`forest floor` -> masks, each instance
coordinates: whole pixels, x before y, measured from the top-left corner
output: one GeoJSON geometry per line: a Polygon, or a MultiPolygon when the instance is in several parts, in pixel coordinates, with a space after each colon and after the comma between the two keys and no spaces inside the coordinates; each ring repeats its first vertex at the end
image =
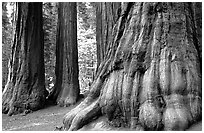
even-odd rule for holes
{"type": "MultiPolygon", "coordinates": [[[[60,127],[63,125],[62,122],[64,115],[76,106],[66,107],[60,107],[56,105],[50,105],[43,109],[30,113],[26,115],[21,114],[12,116],[9,116],[5,114],[2,114],[2,130],[5,131],[52,131],[56,129],[56,127],[60,127]]],[[[93,123],[91,123],[88,125],[82,128],[81,130],[90,130],[94,131],[99,130],[103,131],[112,130],[121,130],[126,131],[126,129],[112,128],[106,124],[104,124],[104,119],[106,118],[101,117],[101,118],[97,120],[93,123]]],[[[190,127],[188,130],[193,131],[201,131],[202,129],[202,122],[198,122],[198,123],[190,127]]]]}

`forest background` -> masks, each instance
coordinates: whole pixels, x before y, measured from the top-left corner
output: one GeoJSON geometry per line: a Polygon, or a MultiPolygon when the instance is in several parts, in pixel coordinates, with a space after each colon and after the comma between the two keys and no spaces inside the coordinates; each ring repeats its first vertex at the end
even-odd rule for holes
{"type": "MultiPolygon", "coordinates": [[[[95,21],[96,17],[95,10],[96,10],[93,2],[78,2],[77,15],[77,29],[78,53],[79,73],[80,93],[84,94],[89,89],[90,85],[93,80],[94,72],[96,68],[96,29],[96,25],[95,21]]],[[[53,89],[55,80],[55,67],[56,59],[55,52],[56,46],[57,20],[58,16],[57,11],[57,3],[45,2],[43,4],[43,19],[44,41],[44,50],[45,72],[45,78],[46,88],[49,92],[53,89]]],[[[11,51],[11,47],[13,39],[15,23],[14,24],[15,12],[15,2],[3,2],[2,5],[2,92],[7,81],[8,71],[8,62],[10,57],[11,51]]]]}

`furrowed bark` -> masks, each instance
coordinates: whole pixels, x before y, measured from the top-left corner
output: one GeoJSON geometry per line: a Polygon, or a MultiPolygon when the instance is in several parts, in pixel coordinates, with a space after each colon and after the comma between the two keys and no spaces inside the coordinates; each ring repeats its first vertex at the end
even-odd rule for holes
{"type": "Polygon", "coordinates": [[[10,115],[21,113],[25,110],[37,110],[43,107],[45,102],[45,99],[48,93],[45,88],[44,65],[44,55],[43,51],[44,47],[43,39],[42,14],[42,3],[17,3],[17,18],[16,29],[14,38],[14,42],[12,48],[11,57],[9,63],[9,72],[8,81],[3,92],[2,101],[2,109],[3,113],[10,115]]]}
{"type": "Polygon", "coordinates": [[[72,105],[76,103],[79,97],[80,89],[79,91],[78,71],[79,73],[78,66],[78,59],[77,38],[77,24],[76,22],[77,18],[76,3],[72,2],[69,2],[65,3],[59,3],[58,16],[59,21],[58,26],[56,53],[56,69],[55,67],[56,80],[53,92],[50,94],[49,99],[55,100],[57,104],[61,106],[68,106],[72,105]]]}
{"type": "Polygon", "coordinates": [[[141,129],[148,130],[184,130],[200,119],[202,115],[201,90],[201,71],[200,62],[196,39],[197,35],[193,31],[196,29],[193,20],[192,6],[195,4],[181,3],[159,3],[121,3],[121,12],[112,30],[112,39],[108,44],[104,61],[99,65],[95,80],[91,88],[90,94],[83,102],[65,116],[64,123],[66,130],[77,130],[86,124],[80,121],[85,120],[93,120],[92,118],[102,115],[106,116],[109,125],[117,127],[130,128],[137,130],[141,129]],[[89,109],[84,109],[78,116],[77,111],[86,107],[89,109]],[[97,100],[97,108],[90,108],[97,100]],[[100,110],[102,114],[98,115],[92,113],[100,110]],[[88,111],[92,115],[87,117],[88,111]]]}
{"type": "Polygon", "coordinates": [[[101,3],[103,2],[100,2],[96,3],[96,29],[97,53],[97,71],[99,66],[104,60],[106,55],[105,54],[107,50],[108,45],[112,39],[112,31],[113,27],[115,24],[118,18],[120,10],[120,3],[118,2],[109,2],[101,3]]]}

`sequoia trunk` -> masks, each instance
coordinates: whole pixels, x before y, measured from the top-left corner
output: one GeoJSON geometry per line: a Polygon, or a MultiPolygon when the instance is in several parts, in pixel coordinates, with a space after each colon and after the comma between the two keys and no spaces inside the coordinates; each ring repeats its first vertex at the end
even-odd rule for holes
{"type": "Polygon", "coordinates": [[[78,130],[89,122],[103,115],[107,117],[109,125],[118,126],[129,128],[136,130],[140,129],[145,130],[184,130],[194,123],[202,118],[202,109],[201,72],[201,53],[199,49],[201,46],[201,39],[198,38],[201,34],[197,28],[200,21],[194,17],[201,15],[195,9],[198,4],[200,8],[202,3],[121,3],[121,11],[115,24],[113,27],[111,35],[113,39],[105,41],[110,41],[107,46],[105,59],[100,65],[88,96],[77,106],[65,115],[63,122],[65,130],[78,130]]]}
{"type": "Polygon", "coordinates": [[[77,38],[77,14],[76,3],[74,2],[69,2],[67,3],[59,3],[58,14],[58,26],[57,33],[56,54],[56,69],[55,67],[56,80],[54,88],[54,90],[50,96],[50,98],[54,100],[61,106],[68,106],[72,104],[75,104],[78,99],[80,91],[79,87],[78,74],[78,59],[77,38]]]}
{"type": "Polygon", "coordinates": [[[98,68],[101,62],[104,61],[105,57],[105,53],[107,49],[108,43],[110,43],[110,40],[112,40],[112,36],[111,35],[113,27],[116,22],[118,18],[118,15],[120,11],[120,3],[118,2],[100,2],[96,3],[96,32],[97,50],[97,68],[98,68]]]}
{"type": "Polygon", "coordinates": [[[3,113],[7,113],[10,115],[20,113],[26,110],[36,110],[42,108],[44,105],[47,92],[45,88],[44,65],[44,55],[43,51],[44,47],[43,39],[42,18],[42,3],[17,3],[17,20],[14,39],[14,42],[12,46],[11,57],[9,63],[9,72],[8,79],[7,83],[3,92],[2,101],[2,109],[3,113]]]}

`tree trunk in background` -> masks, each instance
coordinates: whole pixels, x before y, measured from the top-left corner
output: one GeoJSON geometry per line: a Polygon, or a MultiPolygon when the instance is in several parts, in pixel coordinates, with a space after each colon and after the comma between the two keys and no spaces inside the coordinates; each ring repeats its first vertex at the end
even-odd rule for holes
{"type": "Polygon", "coordinates": [[[56,66],[55,71],[56,77],[56,81],[55,85],[54,90],[50,96],[50,98],[57,102],[60,106],[68,106],[74,104],[75,104],[78,99],[80,91],[79,87],[78,74],[79,70],[78,69],[78,59],[77,38],[77,14],[76,3],[74,2],[69,2],[67,3],[59,3],[58,16],[58,24],[56,54],[56,66]]]}
{"type": "Polygon", "coordinates": [[[105,53],[108,48],[107,47],[111,40],[113,39],[112,32],[113,27],[116,22],[118,18],[118,13],[119,13],[121,9],[120,8],[121,3],[117,2],[97,2],[96,5],[96,32],[97,50],[97,68],[98,68],[101,62],[104,61],[105,57],[105,53]]]}
{"type": "Polygon", "coordinates": [[[201,66],[199,47],[201,43],[196,32],[195,14],[194,10],[196,4],[192,3],[122,3],[121,8],[121,13],[112,31],[113,38],[107,46],[106,55],[104,60],[99,67],[90,91],[87,97],[77,106],[65,115],[63,122],[65,130],[77,130],[85,125],[101,116],[105,116],[109,125],[129,128],[135,130],[159,130],[185,130],[192,124],[198,121],[202,118],[202,113],[201,66]]]}
{"type": "Polygon", "coordinates": [[[9,63],[9,72],[8,79],[7,83],[3,92],[2,101],[2,109],[3,113],[8,113],[8,115],[17,114],[29,109],[32,110],[37,110],[43,107],[44,105],[47,93],[48,93],[45,88],[44,65],[44,51],[43,53],[44,45],[43,40],[42,17],[42,3],[17,3],[17,17],[16,30],[14,38],[14,42],[12,46],[11,57],[9,63]]]}

